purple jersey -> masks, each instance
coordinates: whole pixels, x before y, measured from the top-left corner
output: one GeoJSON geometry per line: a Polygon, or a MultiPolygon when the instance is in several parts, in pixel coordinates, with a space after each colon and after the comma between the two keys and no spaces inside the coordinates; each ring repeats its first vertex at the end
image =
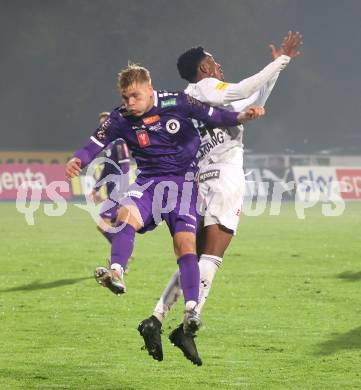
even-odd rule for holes
{"type": "Polygon", "coordinates": [[[189,169],[191,165],[196,165],[196,156],[200,143],[200,137],[198,131],[193,124],[192,119],[203,121],[209,128],[234,126],[239,125],[237,118],[237,113],[209,106],[181,92],[174,93],[154,91],[154,105],[151,110],[139,117],[130,115],[123,106],[113,110],[110,116],[95,132],[86,146],[75,153],[75,157],[80,158],[83,167],[89,163],[97,154],[111,142],[117,138],[123,138],[132,152],[142,177],[147,177],[171,175],[184,175],[189,169]]]}

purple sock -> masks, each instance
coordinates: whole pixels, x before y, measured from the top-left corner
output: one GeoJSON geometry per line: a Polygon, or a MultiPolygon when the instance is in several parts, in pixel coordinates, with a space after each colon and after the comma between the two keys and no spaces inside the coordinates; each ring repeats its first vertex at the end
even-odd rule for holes
{"type": "Polygon", "coordinates": [[[177,261],[179,266],[180,274],[180,280],[185,302],[192,301],[198,302],[199,292],[200,277],[200,273],[198,263],[198,258],[196,254],[187,254],[180,257],[177,261]]]}
{"type": "Polygon", "coordinates": [[[120,264],[123,268],[125,270],[127,266],[128,261],[132,253],[134,245],[135,231],[134,227],[128,224],[126,224],[122,229],[122,230],[116,233],[112,233],[112,237],[111,260],[111,264],[115,263],[120,264]]]}

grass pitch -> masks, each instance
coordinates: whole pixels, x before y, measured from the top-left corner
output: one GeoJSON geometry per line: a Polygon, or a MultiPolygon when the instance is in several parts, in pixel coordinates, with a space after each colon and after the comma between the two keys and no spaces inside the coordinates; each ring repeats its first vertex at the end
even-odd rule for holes
{"type": "Polygon", "coordinates": [[[169,344],[166,336],[182,319],[182,303],[178,304],[164,325],[163,344],[165,361],[158,363],[141,350],[142,342],[136,329],[139,321],[150,315],[155,302],[176,266],[167,229],[163,225],[151,233],[137,237],[135,255],[127,280],[128,294],[118,298],[96,284],[92,276],[93,269],[107,258],[110,250],[106,242],[96,231],[94,224],[86,213],[71,204],[63,217],[49,217],[39,210],[35,215],[35,226],[27,226],[23,215],[17,212],[13,203],[0,204],[1,225],[0,320],[0,389],[97,389],[101,390],[192,389],[361,389],[361,311],[360,298],[361,276],[361,203],[348,203],[343,217],[323,217],[320,208],[306,210],[306,220],[297,220],[293,204],[283,204],[280,216],[243,217],[240,229],[229,249],[203,313],[204,326],[196,340],[204,365],[197,368],[184,358],[180,351],[169,344]]]}

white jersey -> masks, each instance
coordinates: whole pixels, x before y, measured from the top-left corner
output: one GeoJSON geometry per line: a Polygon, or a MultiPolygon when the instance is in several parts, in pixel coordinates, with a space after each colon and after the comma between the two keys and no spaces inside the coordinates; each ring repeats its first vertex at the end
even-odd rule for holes
{"type": "MultiPolygon", "coordinates": [[[[274,86],[280,72],[288,63],[290,59],[288,56],[282,55],[257,74],[236,84],[222,82],[214,78],[206,78],[196,83],[190,83],[185,90],[186,93],[199,100],[208,104],[216,106],[222,106],[230,110],[239,112],[245,110],[252,105],[264,105],[274,86]]],[[[237,164],[243,165],[243,133],[244,129],[242,125],[226,129],[207,129],[205,125],[199,121],[193,120],[194,125],[199,129],[201,137],[201,143],[197,157],[199,161],[199,167],[211,163],[221,162],[237,164]]]]}

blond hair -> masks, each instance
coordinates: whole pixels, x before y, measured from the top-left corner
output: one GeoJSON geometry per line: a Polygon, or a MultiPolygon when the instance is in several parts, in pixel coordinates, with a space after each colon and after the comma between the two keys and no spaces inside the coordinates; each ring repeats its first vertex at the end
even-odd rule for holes
{"type": "Polygon", "coordinates": [[[142,83],[146,82],[151,83],[151,79],[149,70],[139,64],[132,63],[128,63],[127,67],[119,72],[117,78],[117,86],[119,90],[126,89],[135,83],[142,83]]]}
{"type": "Polygon", "coordinates": [[[100,112],[98,116],[99,121],[101,118],[110,116],[110,112],[103,111],[105,112],[100,112]]]}

